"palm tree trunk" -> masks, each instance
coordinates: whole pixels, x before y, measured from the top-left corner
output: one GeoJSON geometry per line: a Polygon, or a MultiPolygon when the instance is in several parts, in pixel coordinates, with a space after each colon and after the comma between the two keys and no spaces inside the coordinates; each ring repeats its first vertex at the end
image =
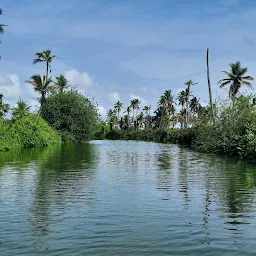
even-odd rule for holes
{"type": "Polygon", "coordinates": [[[185,128],[188,128],[188,99],[186,99],[186,105],[185,110],[186,108],[185,119],[185,128]]]}
{"type": "Polygon", "coordinates": [[[47,61],[46,66],[46,75],[45,80],[46,82],[48,78],[49,68],[49,63],[47,61]]]}
{"type": "Polygon", "coordinates": [[[207,66],[207,76],[208,84],[209,96],[211,108],[212,114],[212,119],[214,126],[215,124],[215,116],[213,107],[212,94],[210,79],[209,63],[209,48],[207,48],[207,54],[206,58],[207,66]]]}

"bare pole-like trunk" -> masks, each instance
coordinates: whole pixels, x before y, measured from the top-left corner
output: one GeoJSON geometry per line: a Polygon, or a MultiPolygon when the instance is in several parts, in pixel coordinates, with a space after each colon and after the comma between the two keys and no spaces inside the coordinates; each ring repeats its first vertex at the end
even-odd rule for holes
{"type": "Polygon", "coordinates": [[[215,116],[213,107],[212,94],[210,79],[209,63],[209,48],[207,48],[207,54],[206,58],[207,66],[207,76],[208,82],[209,96],[211,108],[212,115],[212,119],[214,126],[215,124],[215,116]]]}

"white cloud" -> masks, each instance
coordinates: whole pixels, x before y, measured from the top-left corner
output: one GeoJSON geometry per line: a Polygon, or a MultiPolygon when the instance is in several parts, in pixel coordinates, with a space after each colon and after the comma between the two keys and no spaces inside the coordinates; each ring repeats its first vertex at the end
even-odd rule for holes
{"type": "Polygon", "coordinates": [[[102,118],[103,116],[103,119],[106,115],[106,110],[103,106],[99,105],[98,106],[98,111],[102,118]]]}
{"type": "Polygon", "coordinates": [[[118,102],[116,101],[120,100],[120,96],[118,92],[114,91],[115,92],[108,93],[108,97],[110,102],[113,103],[118,102]]]}
{"type": "Polygon", "coordinates": [[[87,89],[92,87],[95,83],[92,78],[91,78],[87,72],[83,72],[81,73],[75,69],[72,69],[65,72],[65,76],[71,85],[77,86],[79,90],[83,91],[83,92],[87,89]]]}

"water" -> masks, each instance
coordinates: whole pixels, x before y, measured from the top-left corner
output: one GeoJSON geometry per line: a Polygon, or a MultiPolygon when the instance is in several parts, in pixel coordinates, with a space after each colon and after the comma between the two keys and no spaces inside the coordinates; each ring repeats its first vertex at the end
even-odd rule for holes
{"type": "Polygon", "coordinates": [[[237,162],[233,160],[193,152],[175,145],[169,145],[141,142],[103,141],[96,141],[82,145],[66,145],[40,150],[25,150],[18,152],[0,153],[0,255],[46,255],[50,256],[65,255],[220,255],[256,255],[256,227],[255,210],[256,166],[237,162]]]}

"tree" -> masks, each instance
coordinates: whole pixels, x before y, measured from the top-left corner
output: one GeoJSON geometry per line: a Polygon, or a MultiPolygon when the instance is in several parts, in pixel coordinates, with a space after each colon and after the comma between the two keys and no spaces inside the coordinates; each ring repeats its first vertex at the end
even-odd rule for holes
{"type": "Polygon", "coordinates": [[[25,102],[20,99],[19,100],[17,103],[17,106],[16,107],[12,109],[12,114],[13,118],[17,119],[20,118],[21,118],[30,114],[30,106],[28,106],[25,102]]]}
{"type": "Polygon", "coordinates": [[[127,113],[127,117],[125,117],[125,121],[127,125],[127,129],[129,129],[130,125],[130,120],[131,106],[129,106],[127,107],[125,112],[127,113]]]}
{"type": "Polygon", "coordinates": [[[215,115],[213,107],[212,94],[210,79],[209,61],[209,49],[207,48],[206,60],[207,64],[207,75],[208,85],[209,97],[211,109],[212,115],[212,119],[214,126],[215,124],[215,115]]]}
{"type": "Polygon", "coordinates": [[[58,89],[61,94],[64,90],[65,88],[66,90],[69,86],[68,82],[64,75],[62,75],[54,77],[56,78],[56,80],[53,84],[54,87],[58,89]]]}
{"type": "MultiPolygon", "coordinates": [[[[3,34],[4,32],[4,27],[8,25],[2,24],[0,24],[0,33],[3,34]]],[[[0,15],[2,15],[2,10],[0,7],[0,15]]]]}
{"type": "Polygon", "coordinates": [[[116,109],[117,115],[117,121],[119,121],[119,118],[120,112],[123,107],[123,103],[122,103],[119,101],[117,101],[114,106],[115,111],[116,109]]]}
{"type": "Polygon", "coordinates": [[[177,100],[178,98],[179,105],[183,106],[182,107],[182,109],[184,109],[186,101],[186,93],[183,89],[178,95],[177,100]]]}
{"type": "Polygon", "coordinates": [[[226,71],[221,71],[226,74],[228,78],[223,79],[219,81],[220,85],[221,89],[222,88],[227,85],[229,85],[229,96],[233,103],[238,92],[242,85],[245,85],[249,87],[252,87],[252,84],[248,81],[253,81],[254,79],[253,77],[249,76],[245,76],[248,70],[246,66],[246,68],[242,68],[240,63],[238,60],[236,63],[232,63],[229,65],[231,69],[231,71],[230,72],[226,71]]]}
{"type": "Polygon", "coordinates": [[[10,108],[9,104],[4,104],[3,101],[3,95],[4,94],[0,93],[0,121],[4,119],[5,115],[7,114],[10,109],[10,108]]]}
{"type": "Polygon", "coordinates": [[[191,112],[196,113],[198,113],[201,107],[201,105],[198,98],[196,97],[194,97],[190,100],[189,105],[191,112]]]}
{"type": "Polygon", "coordinates": [[[50,68],[50,74],[51,72],[51,65],[50,65],[52,61],[56,58],[59,58],[55,55],[52,55],[50,49],[44,49],[40,52],[35,53],[35,57],[37,57],[33,60],[33,64],[36,64],[41,62],[45,62],[46,64],[46,73],[45,80],[48,80],[48,76],[49,70],[50,68]]]}
{"type": "MultiPolygon", "coordinates": [[[[8,25],[0,24],[0,34],[3,34],[4,32],[4,27],[8,25]]],[[[2,10],[0,7],[0,15],[2,15],[2,10]]],[[[0,42],[1,44],[1,39],[0,42]]],[[[1,55],[0,58],[1,60],[1,55]]]]}
{"type": "Polygon", "coordinates": [[[97,111],[97,106],[91,101],[76,90],[72,90],[53,95],[49,95],[46,102],[42,106],[42,116],[49,124],[52,127],[61,135],[63,141],[76,142],[83,142],[91,139],[94,135],[100,128],[99,115],[97,111]]]}
{"type": "Polygon", "coordinates": [[[167,103],[165,96],[161,96],[159,101],[158,103],[158,107],[160,111],[161,115],[160,120],[159,128],[162,128],[162,124],[164,115],[166,111],[166,107],[167,103]]]}
{"type": "Polygon", "coordinates": [[[193,80],[188,80],[184,82],[186,83],[185,84],[187,87],[185,91],[185,100],[186,116],[186,120],[185,125],[187,129],[189,122],[189,104],[190,96],[192,95],[190,89],[190,87],[197,84],[198,83],[193,82],[193,80]]]}
{"type": "Polygon", "coordinates": [[[35,122],[37,122],[41,112],[42,105],[45,104],[46,100],[46,95],[49,91],[50,87],[50,85],[52,82],[51,78],[46,79],[45,76],[41,77],[40,75],[32,75],[30,79],[25,81],[26,83],[30,84],[35,88],[33,89],[41,95],[39,99],[40,105],[40,106],[37,117],[35,122]]]}
{"type": "Polygon", "coordinates": [[[150,126],[150,113],[151,105],[147,105],[143,108],[143,112],[144,110],[146,114],[146,126],[145,124],[146,128],[149,128],[150,126]]]}
{"type": "Polygon", "coordinates": [[[115,125],[116,117],[116,111],[111,109],[109,109],[107,113],[107,120],[110,125],[110,130],[112,130],[114,125],[115,125]]]}

